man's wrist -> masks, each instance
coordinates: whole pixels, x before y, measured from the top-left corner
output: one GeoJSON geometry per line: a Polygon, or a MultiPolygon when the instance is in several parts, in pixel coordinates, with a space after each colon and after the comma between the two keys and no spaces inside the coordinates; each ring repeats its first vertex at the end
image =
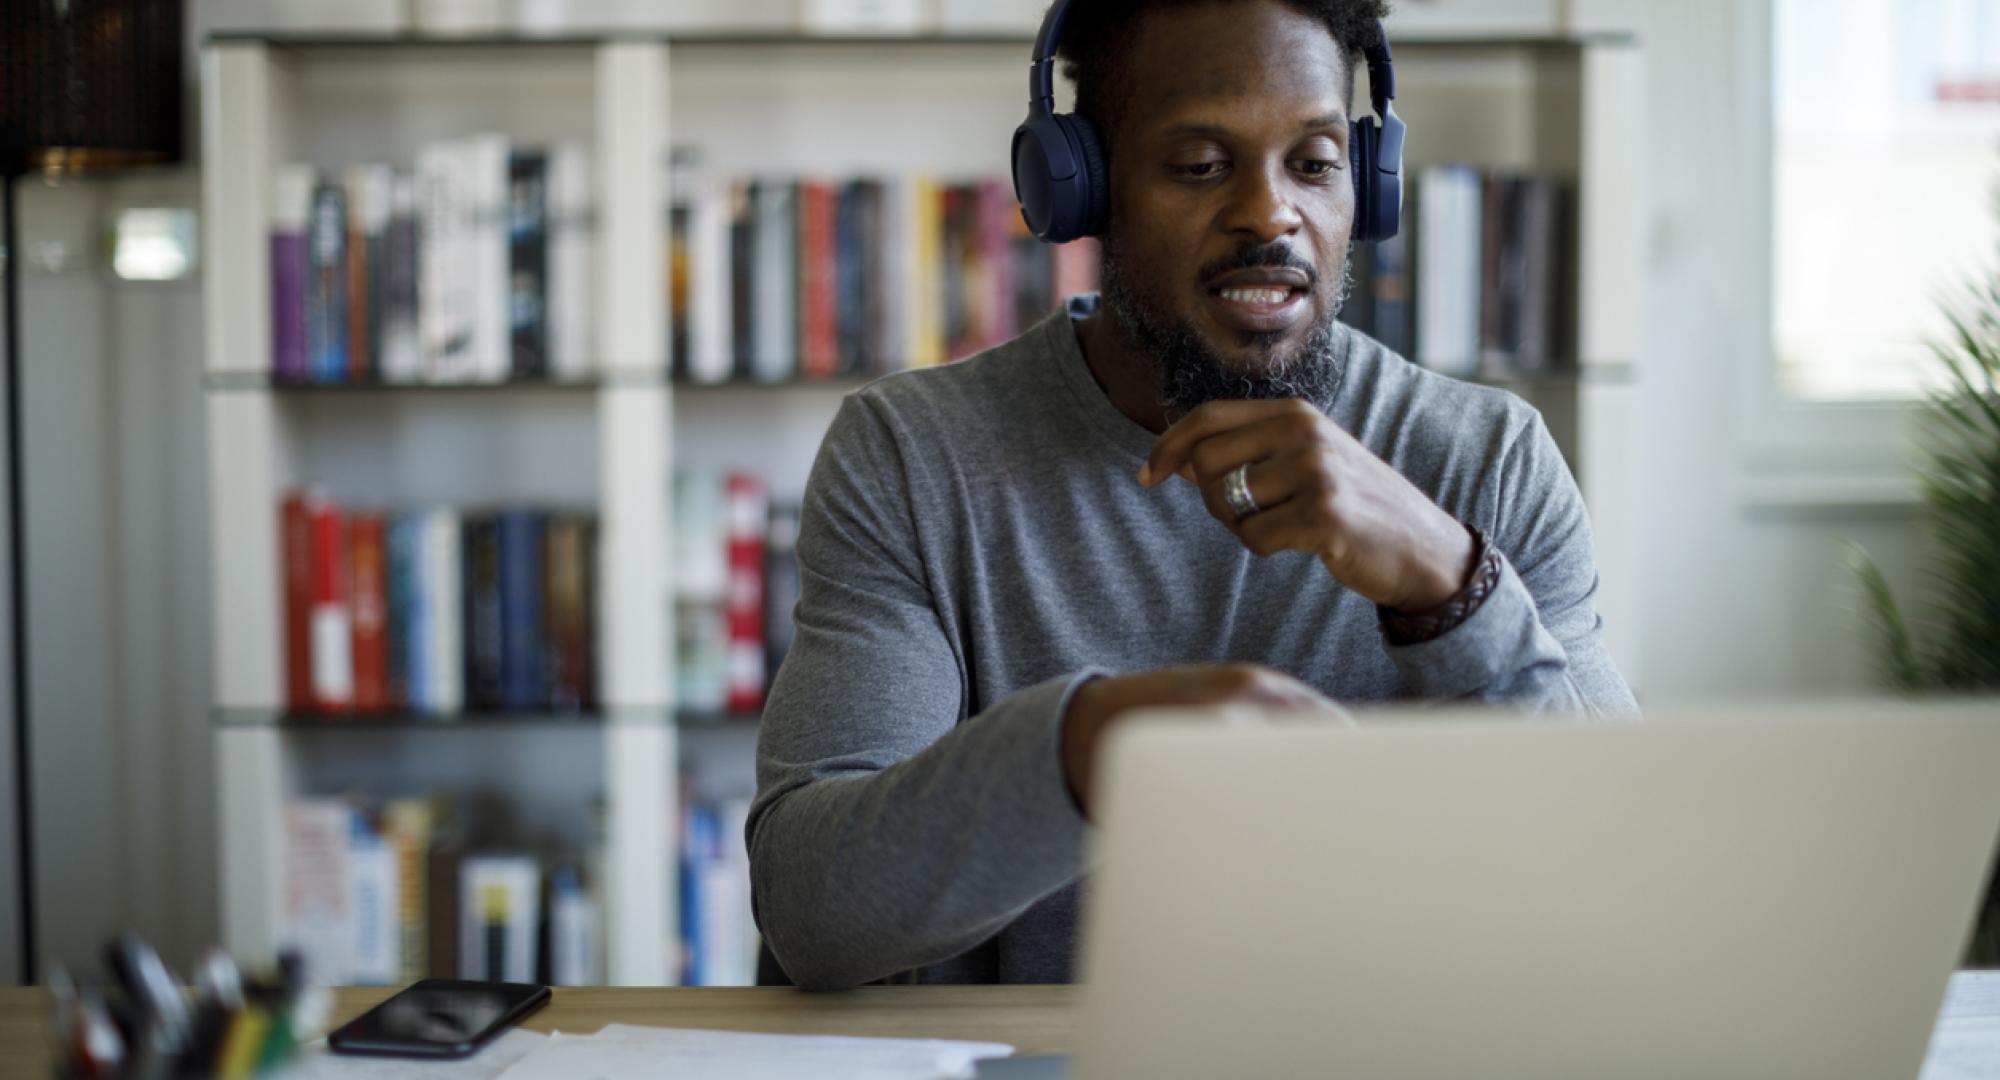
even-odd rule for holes
{"type": "Polygon", "coordinates": [[[1378,616],[1385,635],[1392,646],[1409,646],[1436,639],[1470,619],[1499,584],[1500,576],[1499,553],[1476,528],[1466,526],[1472,552],[1461,586],[1439,603],[1415,610],[1400,610],[1378,605],[1378,616]]]}

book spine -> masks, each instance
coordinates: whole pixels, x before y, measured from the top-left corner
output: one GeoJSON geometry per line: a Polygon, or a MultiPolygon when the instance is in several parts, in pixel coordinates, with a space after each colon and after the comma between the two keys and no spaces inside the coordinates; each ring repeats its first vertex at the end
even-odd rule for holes
{"type": "Polygon", "coordinates": [[[419,798],[394,799],[384,806],[384,832],[396,863],[396,892],[394,910],[396,930],[397,966],[396,983],[410,983],[429,975],[429,857],[435,818],[429,801],[419,798]]]}
{"type": "Polygon", "coordinates": [[[540,152],[516,151],[509,156],[507,211],[509,283],[509,319],[512,377],[519,379],[544,379],[550,375],[547,310],[548,296],[548,242],[547,157],[540,152]]]}
{"type": "Polygon", "coordinates": [[[730,188],[729,258],[732,370],[738,378],[749,379],[755,375],[753,340],[756,322],[753,267],[756,254],[754,217],[750,186],[744,182],[734,182],[730,188]]]}
{"type": "Polygon", "coordinates": [[[690,237],[690,211],[684,190],[678,184],[668,211],[667,297],[669,370],[675,378],[692,378],[692,358],[690,352],[690,237]]]}
{"type": "Polygon", "coordinates": [[[316,699],[314,688],[312,634],[313,598],[313,533],[311,511],[305,494],[295,492],[285,498],[281,511],[285,608],[285,646],[288,707],[295,710],[311,710],[316,699]]]}
{"type": "Polygon", "coordinates": [[[727,381],[733,367],[731,276],[729,262],[731,234],[729,185],[717,179],[709,178],[694,183],[691,195],[689,226],[689,372],[694,381],[711,383],[727,381]]]}
{"type": "Polygon", "coordinates": [[[347,377],[346,214],[345,196],[339,186],[322,185],[315,191],[309,238],[309,277],[307,301],[307,340],[313,379],[323,382],[338,382],[347,377]]]}
{"type": "Polygon", "coordinates": [[[307,335],[307,301],[310,260],[308,238],[315,181],[310,167],[289,166],[279,169],[274,180],[271,235],[272,335],[272,377],[286,381],[306,381],[310,376],[311,366],[307,335]]]}
{"type": "Polygon", "coordinates": [[[342,377],[349,382],[362,383],[369,379],[373,360],[368,348],[369,342],[370,303],[369,240],[365,220],[371,210],[368,200],[366,166],[349,168],[345,177],[344,194],[348,211],[344,245],[346,279],[345,283],[347,363],[342,377]]]}
{"type": "Polygon", "coordinates": [[[977,262],[975,221],[968,222],[968,208],[974,205],[973,191],[961,185],[945,185],[941,191],[941,214],[940,254],[943,284],[941,314],[943,341],[943,360],[954,360],[977,350],[976,303],[977,262]]]}
{"type": "Polygon", "coordinates": [[[424,708],[443,715],[457,711],[465,706],[464,581],[462,572],[463,526],[457,512],[441,508],[426,515],[422,583],[417,604],[423,639],[421,661],[426,689],[424,708]]]}
{"type": "Polygon", "coordinates": [[[766,670],[774,681],[795,636],[794,612],[800,596],[801,578],[796,549],[800,510],[794,505],[773,505],[770,510],[765,565],[765,630],[766,670]]]}
{"type": "Polygon", "coordinates": [[[345,526],[338,508],[322,497],[309,497],[312,542],[311,638],[314,708],[339,711],[351,707],[354,700],[351,608],[346,570],[348,562],[345,526]]]}
{"type": "Polygon", "coordinates": [[[384,626],[385,652],[384,676],[387,707],[411,707],[415,705],[411,663],[415,633],[414,603],[418,572],[419,531],[416,518],[410,515],[397,515],[386,522],[386,614],[384,626]]]}
{"type": "Polygon", "coordinates": [[[904,207],[908,288],[905,312],[904,340],[905,362],[912,367],[932,366],[942,361],[942,292],[944,285],[941,261],[942,208],[940,194],[934,179],[921,173],[910,178],[904,207]]]}
{"type": "Polygon", "coordinates": [[[389,703],[387,674],[388,660],[386,623],[388,606],[383,518],[375,515],[354,515],[350,525],[353,642],[354,704],[360,710],[383,710],[389,703]]]}
{"type": "Polygon", "coordinates": [[[395,851],[371,826],[363,814],[352,813],[348,857],[349,881],[354,930],[350,982],[355,985],[390,985],[397,982],[402,960],[398,932],[398,865],[395,851]]]}
{"type": "Polygon", "coordinates": [[[728,638],[727,655],[727,707],[731,712],[750,713],[762,708],[765,686],[763,565],[765,536],[768,520],[768,502],[761,480],[748,473],[732,473],[727,480],[727,555],[729,582],[725,602],[728,638]]]}
{"type": "Polygon", "coordinates": [[[804,243],[801,251],[803,299],[802,338],[803,372],[810,378],[826,378],[839,373],[836,225],[837,198],[831,185],[822,181],[809,181],[803,186],[802,225],[804,243]]]}
{"type": "Polygon", "coordinates": [[[547,574],[548,616],[552,706],[559,709],[588,708],[594,703],[591,638],[591,588],[587,564],[591,530],[587,519],[565,518],[549,523],[547,574]]]}
{"type": "Polygon", "coordinates": [[[1412,288],[1409,255],[1413,242],[1407,228],[1396,235],[1371,245],[1367,294],[1370,302],[1372,335],[1386,348],[1397,355],[1407,358],[1414,357],[1412,288]]]}
{"type": "Polygon", "coordinates": [[[380,339],[379,360],[380,376],[386,382],[410,383],[421,379],[423,365],[418,310],[418,236],[416,186],[413,177],[398,173],[392,177],[390,192],[390,215],[383,239],[382,258],[377,276],[380,282],[378,324],[380,339]]]}
{"type": "Polygon", "coordinates": [[[503,706],[504,636],[498,522],[494,518],[468,518],[464,525],[464,570],[465,699],[469,709],[497,709],[503,706]]]}
{"type": "Polygon", "coordinates": [[[549,284],[550,369],[553,377],[573,381],[587,377],[591,369],[592,267],[593,226],[589,160],[581,146],[568,142],[556,145],[549,160],[549,284]]]}
{"type": "Polygon", "coordinates": [[[863,215],[861,185],[857,180],[841,185],[834,197],[834,221],[832,253],[834,285],[834,341],[833,372],[843,374],[857,373],[865,369],[866,318],[864,288],[866,265],[862,239],[863,215]]]}
{"type": "Polygon", "coordinates": [[[348,862],[352,808],[336,799],[292,799],[285,805],[285,927],[280,940],[299,950],[312,977],[330,986],[352,983],[354,924],[348,862]]]}
{"type": "Polygon", "coordinates": [[[473,214],[467,260],[474,287],[473,309],[475,313],[472,380],[480,382],[504,382],[510,375],[512,360],[509,306],[510,290],[510,265],[508,235],[509,148],[505,136],[487,135],[470,138],[465,146],[467,175],[473,214]]]}
{"type": "Polygon", "coordinates": [[[575,868],[566,866],[552,872],[549,893],[549,982],[558,986],[585,986],[598,984],[601,979],[595,963],[597,929],[593,907],[575,868]]]}
{"type": "Polygon", "coordinates": [[[1477,355],[1481,367],[1488,375],[1506,375],[1511,366],[1509,294],[1511,274],[1507,213],[1509,181],[1505,176],[1487,175],[1481,178],[1479,190],[1481,246],[1477,355]]]}
{"type": "Polygon", "coordinates": [[[546,519],[539,513],[516,511],[501,516],[498,522],[502,650],[502,706],[511,710],[545,709],[549,699],[547,688],[547,629],[544,620],[544,572],[546,519]]]}
{"type": "Polygon", "coordinates": [[[979,185],[980,258],[982,269],[984,322],[980,348],[991,348],[1016,335],[1014,254],[1010,225],[1019,219],[1018,205],[1007,182],[988,179],[979,185]]]}

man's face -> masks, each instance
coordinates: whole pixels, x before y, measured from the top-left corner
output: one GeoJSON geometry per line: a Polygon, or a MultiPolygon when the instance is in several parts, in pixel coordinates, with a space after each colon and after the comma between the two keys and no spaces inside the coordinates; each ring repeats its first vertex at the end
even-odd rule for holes
{"type": "Polygon", "coordinates": [[[1344,297],[1353,206],[1345,93],[1347,59],[1322,24],[1273,0],[1245,0],[1155,11],[1143,18],[1127,52],[1129,80],[1112,142],[1110,223],[1104,242],[1104,301],[1115,318],[1160,365],[1166,405],[1182,412],[1213,398],[1302,397],[1325,404],[1338,380],[1334,325],[1344,297]]]}

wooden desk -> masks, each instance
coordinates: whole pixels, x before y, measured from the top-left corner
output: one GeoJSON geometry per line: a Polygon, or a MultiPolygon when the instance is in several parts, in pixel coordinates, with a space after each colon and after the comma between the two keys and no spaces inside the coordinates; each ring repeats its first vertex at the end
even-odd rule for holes
{"type": "MultiPolygon", "coordinates": [[[[1022,1054],[1068,1053],[1075,1049],[1076,988],[1067,986],[1007,986],[1003,987],[871,987],[835,994],[812,994],[781,988],[557,988],[550,1005],[523,1025],[533,1030],[590,1033],[609,1023],[776,1033],[958,1039],[1010,1043],[1022,1054]]],[[[44,993],[38,988],[0,988],[0,1078],[52,1076],[44,993]]],[[[394,992],[389,988],[339,989],[333,1024],[343,1023],[394,992]]]]}

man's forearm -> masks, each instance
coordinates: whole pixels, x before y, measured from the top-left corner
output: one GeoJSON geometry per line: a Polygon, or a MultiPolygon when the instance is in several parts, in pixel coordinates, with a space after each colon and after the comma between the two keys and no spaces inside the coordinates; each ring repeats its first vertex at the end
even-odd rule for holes
{"type": "MultiPolygon", "coordinates": [[[[837,757],[793,762],[782,729],[760,753],[760,795],[752,814],[750,845],[757,917],[766,940],[787,974],[804,987],[836,990],[961,955],[991,937],[1035,902],[1074,880],[1081,868],[1085,824],[1064,782],[1060,753],[1061,717],[1070,695],[1087,672],[1024,689],[957,727],[916,755],[885,767],[837,757]]],[[[782,723],[800,727],[841,721],[809,715],[809,703],[773,700],[774,710],[795,710],[782,723]]]]}

